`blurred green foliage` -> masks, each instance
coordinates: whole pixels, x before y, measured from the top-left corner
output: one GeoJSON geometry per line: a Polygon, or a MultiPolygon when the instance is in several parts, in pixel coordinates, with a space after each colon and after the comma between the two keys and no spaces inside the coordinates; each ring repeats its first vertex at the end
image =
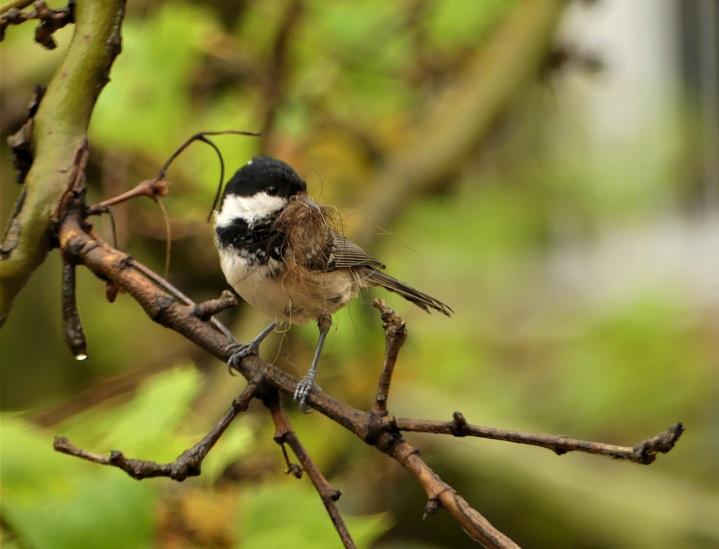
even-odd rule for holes
{"type": "MultiPolygon", "coordinates": [[[[314,491],[306,485],[289,485],[284,482],[280,484],[270,483],[243,492],[241,502],[248,506],[240,515],[237,527],[237,535],[243,547],[258,549],[269,547],[305,547],[332,548],[338,545],[337,534],[327,518],[321,502],[314,491]]],[[[348,517],[348,527],[359,547],[368,546],[370,542],[389,529],[391,522],[385,514],[381,514],[362,518],[348,517]]]]}
{"type": "MultiPolygon", "coordinates": [[[[53,451],[48,443],[51,434],[14,415],[7,413],[2,416],[2,449],[0,471],[3,480],[1,512],[13,531],[8,543],[23,547],[27,543],[34,547],[81,548],[114,547],[120,539],[123,547],[150,547],[157,535],[154,518],[157,514],[160,481],[136,482],[117,472],[66,457],[53,451]]],[[[54,427],[78,443],[90,447],[122,447],[128,456],[151,455],[158,461],[170,461],[191,443],[190,437],[182,436],[182,424],[191,398],[201,386],[197,372],[189,367],[171,370],[148,379],[131,401],[74,416],[68,424],[54,427]]],[[[314,490],[308,486],[287,485],[293,481],[289,477],[282,482],[242,490],[237,505],[237,537],[245,548],[262,546],[289,547],[294,542],[319,547],[334,547],[336,535],[314,490]]],[[[223,437],[203,465],[203,475],[196,483],[211,485],[228,464],[242,458],[253,445],[254,434],[246,426],[238,425],[228,437],[223,437]]],[[[366,545],[389,528],[390,523],[384,514],[366,517],[349,517],[349,523],[360,547],[366,545]]],[[[223,526],[231,531],[232,523],[223,526]]]]}
{"type": "Polygon", "coordinates": [[[150,484],[130,483],[112,471],[98,468],[78,461],[68,464],[61,454],[54,453],[49,445],[50,435],[15,417],[4,415],[2,419],[2,511],[4,519],[11,525],[11,534],[5,534],[8,545],[42,547],[111,547],[119,540],[130,547],[140,547],[149,543],[154,533],[153,512],[156,496],[150,484]]]}
{"type": "MultiPolygon", "coordinates": [[[[576,108],[571,78],[561,74],[523,92],[497,128],[495,140],[466,160],[456,177],[430,196],[412,197],[396,226],[365,229],[383,232],[371,252],[384,259],[392,273],[453,305],[457,314],[450,319],[429,316],[392,296],[386,297],[408,322],[410,335],[396,370],[390,406],[396,414],[448,419],[459,408],[472,422],[632,444],[681,419],[689,428],[676,449],[649,468],[486,441],[413,436],[429,463],[481,511],[522,545],[536,547],[712,547],[719,543],[718,473],[719,329],[715,300],[678,276],[636,281],[629,274],[642,257],[615,263],[599,254],[600,245],[613,234],[619,242],[676,214],[696,163],[688,139],[666,115],[624,142],[600,142],[587,128],[586,112],[576,108]],[[579,280],[561,276],[564,257],[599,257],[602,269],[579,280]]],[[[203,465],[203,476],[178,485],[166,480],[136,482],[122,473],[51,452],[52,434],[63,434],[94,452],[120,449],[129,456],[169,461],[204,433],[240,391],[243,382],[178,336],[153,324],[127,295],[108,305],[101,282],[79,269],[78,301],[88,337],[90,360],[77,364],[63,346],[59,316],[59,261],[55,254],[34,276],[0,334],[3,414],[0,426],[0,483],[3,545],[22,547],[180,547],[335,547],[336,535],[309,483],[282,476],[283,463],[263,409],[239,416],[203,465]]],[[[454,82],[519,1],[355,2],[310,1],[305,6],[291,37],[281,99],[266,151],[290,162],[307,178],[312,195],[340,207],[349,232],[363,229],[355,214],[366,196],[384,191],[372,186],[372,176],[403,143],[441,88],[454,82]]],[[[194,132],[213,129],[261,129],[267,108],[267,68],[287,1],[182,3],[131,1],[123,33],[123,51],[100,98],[91,127],[90,201],[113,195],[154,174],[174,148],[194,132]]],[[[444,513],[420,522],[424,496],[402,469],[317,415],[298,414],[292,420],[308,452],[343,494],[341,505],[357,543],[388,548],[470,546],[469,540],[444,513]]],[[[217,295],[224,287],[205,219],[217,182],[217,161],[210,149],[196,144],[170,169],[171,193],[165,200],[173,222],[173,261],[169,279],[197,300],[217,295]]],[[[367,295],[338,314],[320,368],[320,386],[359,408],[370,404],[384,349],[379,323],[367,295]]],[[[46,82],[72,31],[62,30],[58,52],[39,52],[27,25],[10,29],[1,49],[4,135],[18,127],[33,82],[46,82]]],[[[163,225],[156,206],[149,201],[116,208],[119,246],[157,270],[163,267],[163,225]]],[[[296,374],[305,372],[317,331],[308,325],[277,336],[263,348],[263,355],[296,374]]],[[[256,138],[218,137],[230,171],[260,150],[256,138]]],[[[222,316],[242,339],[253,335],[265,321],[245,309],[222,316]]],[[[3,183],[0,206],[4,218],[18,189],[3,183]]],[[[702,265],[699,257],[671,272],[690,274],[702,265]]],[[[11,181],[10,161],[3,155],[3,181],[11,181]]],[[[109,239],[109,223],[98,219],[96,228],[109,239]]]]}

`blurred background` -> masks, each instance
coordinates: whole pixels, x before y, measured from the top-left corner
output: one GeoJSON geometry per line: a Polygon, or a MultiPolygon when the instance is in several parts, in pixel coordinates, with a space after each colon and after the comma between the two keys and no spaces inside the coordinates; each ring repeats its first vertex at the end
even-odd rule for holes
{"type": "MultiPolygon", "coordinates": [[[[647,467],[575,453],[559,457],[546,450],[484,440],[409,435],[430,465],[503,531],[526,547],[719,547],[719,25],[719,2],[712,0],[508,0],[382,1],[280,0],[183,2],[129,1],[120,54],[91,124],[90,202],[117,194],[154,175],[175,148],[197,130],[263,130],[263,138],[217,137],[230,172],[261,151],[288,161],[303,175],[316,199],[339,206],[346,231],[389,265],[390,272],[455,307],[452,319],[426,314],[393,295],[382,295],[407,321],[410,335],[399,361],[389,407],[397,414],[446,420],[459,409],[471,422],[631,445],[682,420],[688,429],[675,450],[647,467]]],[[[94,452],[122,449],[128,456],[169,461],[209,429],[244,385],[223,365],[172,332],[153,324],[129,296],[108,304],[103,283],[79,268],[78,304],[88,337],[89,360],[77,363],[63,344],[60,322],[60,262],[55,252],[30,280],[0,334],[2,419],[0,435],[2,545],[9,547],[336,547],[339,542],[309,482],[288,477],[266,413],[258,407],[239,417],[207,459],[201,477],[178,484],[165,479],[136,482],[123,473],[52,453],[52,436],[61,433],[94,452]]],[[[344,493],[339,505],[360,545],[387,548],[470,547],[470,538],[442,511],[423,522],[424,493],[398,465],[315,413],[301,414],[290,404],[298,435],[331,482],[344,493]]],[[[215,297],[225,288],[206,218],[217,184],[218,162],[209,148],[197,143],[170,168],[171,193],[164,201],[173,225],[171,281],[196,300],[215,297]]],[[[362,409],[370,405],[382,361],[384,338],[367,294],[336,316],[317,379],[324,390],[362,409]]],[[[4,138],[21,125],[34,85],[48,83],[72,35],[72,27],[56,33],[59,48],[47,52],[32,42],[32,26],[10,27],[0,50],[2,67],[0,119],[4,138]]],[[[165,226],[158,207],[147,199],[114,208],[119,247],[162,273],[165,226]]],[[[296,375],[304,374],[312,356],[317,328],[307,325],[272,337],[261,354],[296,375]]],[[[244,306],[221,315],[241,340],[256,334],[268,320],[244,306]]],[[[18,192],[7,148],[2,147],[0,213],[5,221],[18,192]]],[[[97,219],[97,230],[110,239],[109,220],[97,219]]]]}

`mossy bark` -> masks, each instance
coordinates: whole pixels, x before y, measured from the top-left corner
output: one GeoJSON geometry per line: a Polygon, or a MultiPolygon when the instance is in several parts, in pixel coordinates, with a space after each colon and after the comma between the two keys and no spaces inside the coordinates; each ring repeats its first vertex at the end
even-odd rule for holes
{"type": "Polygon", "coordinates": [[[89,122],[98,95],[109,79],[110,66],[120,50],[121,25],[124,12],[124,0],[79,0],[75,8],[75,31],[66,55],[50,83],[34,118],[32,137],[34,160],[25,180],[22,200],[9,222],[0,262],[0,326],[4,323],[15,297],[38,266],[42,263],[52,244],[52,233],[55,225],[62,216],[65,199],[83,173],[89,122]]]}

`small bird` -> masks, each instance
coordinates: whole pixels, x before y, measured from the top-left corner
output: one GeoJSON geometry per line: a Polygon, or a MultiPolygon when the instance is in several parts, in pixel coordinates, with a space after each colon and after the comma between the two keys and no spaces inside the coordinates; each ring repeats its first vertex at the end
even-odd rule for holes
{"type": "Polygon", "coordinates": [[[321,352],[332,321],[331,315],[358,295],[360,288],[379,286],[398,294],[428,312],[433,309],[448,316],[453,312],[451,308],[438,300],[403,283],[383,272],[385,265],[336,230],[337,225],[333,208],[319,205],[308,196],[306,184],[289,164],[269,157],[257,156],[237,171],[227,184],[218,211],[214,212],[215,239],[222,270],[228,283],[251,306],[274,319],[272,323],[248,344],[236,346],[230,358],[231,364],[256,351],[261,341],[281,322],[298,324],[316,320],[319,330],[319,339],[309,371],[296,388],[294,397],[302,406],[314,384],[321,352]]]}

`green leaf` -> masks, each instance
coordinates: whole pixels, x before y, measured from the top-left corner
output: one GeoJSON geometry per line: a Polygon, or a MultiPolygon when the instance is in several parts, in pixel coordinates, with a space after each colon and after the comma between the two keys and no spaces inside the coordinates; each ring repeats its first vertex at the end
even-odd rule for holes
{"type": "MultiPolygon", "coordinates": [[[[213,484],[230,464],[245,455],[251,450],[254,437],[252,430],[246,424],[247,415],[237,419],[212,449],[205,459],[202,464],[202,480],[209,485],[213,484]]],[[[185,445],[189,446],[195,442],[192,441],[185,445]]]]}
{"type": "Polygon", "coordinates": [[[153,513],[155,494],[150,484],[137,482],[122,474],[54,452],[51,442],[52,436],[23,420],[6,414],[0,417],[0,477],[3,481],[0,509],[4,518],[21,539],[20,545],[40,548],[71,549],[114,547],[121,540],[124,547],[150,546],[153,538],[153,513]]]}
{"type": "MultiPolygon", "coordinates": [[[[293,482],[289,478],[287,482],[262,485],[244,492],[238,524],[238,538],[243,549],[261,549],[266,547],[299,549],[304,547],[333,549],[340,544],[338,536],[316,492],[306,483],[293,482]]],[[[350,532],[358,547],[369,547],[380,535],[389,530],[393,522],[388,513],[364,516],[344,516],[350,532]]]]}
{"type": "Polygon", "coordinates": [[[82,446],[89,446],[101,451],[118,448],[131,457],[142,457],[155,460],[173,459],[183,449],[183,443],[175,434],[189,408],[192,399],[200,387],[200,375],[194,367],[190,367],[176,368],[150,377],[140,389],[133,400],[123,405],[104,409],[92,409],[57,429],[82,446]]]}
{"type": "Polygon", "coordinates": [[[100,98],[92,121],[92,137],[107,147],[122,147],[144,152],[153,151],[160,156],[167,156],[169,150],[181,142],[185,126],[196,116],[189,93],[189,84],[193,69],[199,65],[202,55],[202,44],[214,26],[210,15],[200,7],[180,3],[161,7],[141,22],[128,18],[123,27],[123,52],[113,69],[112,82],[100,98]]]}

